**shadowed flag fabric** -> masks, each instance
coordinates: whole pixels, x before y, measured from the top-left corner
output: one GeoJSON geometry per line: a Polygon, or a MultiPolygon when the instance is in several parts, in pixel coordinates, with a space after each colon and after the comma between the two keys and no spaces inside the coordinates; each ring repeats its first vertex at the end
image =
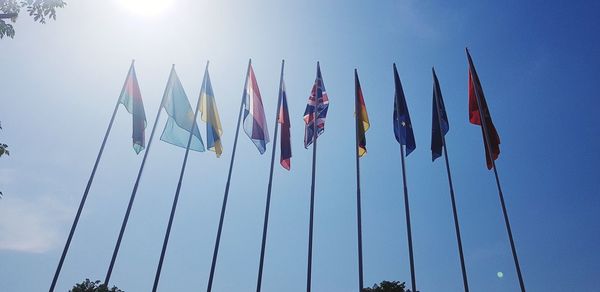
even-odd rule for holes
{"type": "Polygon", "coordinates": [[[221,137],[223,133],[221,124],[210,79],[209,72],[207,66],[201,88],[199,110],[201,113],[201,118],[206,124],[207,131],[206,142],[208,149],[215,152],[217,157],[221,156],[223,149],[221,141],[221,137]]]}
{"type": "Polygon", "coordinates": [[[252,66],[250,65],[247,78],[246,85],[244,92],[244,123],[243,127],[245,132],[255,145],[262,155],[266,150],[266,146],[269,141],[268,127],[267,126],[263,105],[259,89],[252,66]]]}
{"type": "Polygon", "coordinates": [[[469,65],[469,121],[473,124],[482,126],[482,132],[485,147],[487,168],[492,170],[493,162],[490,158],[490,156],[495,160],[499,157],[500,151],[500,138],[494,125],[488,108],[481,84],[473,63],[471,56],[467,49],[467,54],[469,65]],[[486,144],[487,142],[492,152],[491,156],[489,152],[486,144]],[[481,116],[483,116],[485,121],[482,125],[481,116]],[[478,97],[482,109],[479,108],[478,97]],[[484,134],[487,132],[488,137],[484,134]],[[484,125],[486,128],[484,132],[484,125]]]}
{"type": "Polygon", "coordinates": [[[449,129],[449,124],[441,91],[440,87],[439,82],[434,69],[432,67],[433,81],[433,91],[432,114],[432,134],[431,141],[432,161],[442,156],[442,151],[444,146],[442,137],[448,133],[449,129]]]}
{"type": "Polygon", "coordinates": [[[361,157],[367,153],[366,144],[366,138],[365,133],[370,127],[368,115],[366,108],[358,75],[355,69],[355,88],[356,106],[355,113],[358,120],[357,126],[358,126],[357,138],[358,140],[358,153],[360,157],[361,157]]]}
{"type": "Polygon", "coordinates": [[[133,149],[138,155],[145,147],[145,130],[147,123],[141,94],[136,75],[136,73],[133,62],[132,62],[125,82],[120,95],[119,101],[127,110],[132,115],[133,125],[132,129],[133,149]]]}
{"type": "Polygon", "coordinates": [[[281,82],[281,90],[279,93],[279,98],[281,99],[281,103],[278,116],[278,122],[281,126],[281,135],[280,144],[281,150],[280,159],[280,163],[285,169],[290,170],[291,166],[291,159],[292,155],[291,144],[291,135],[290,128],[291,128],[289,115],[287,101],[287,96],[284,82],[282,77],[281,82]]]}
{"type": "Polygon", "coordinates": [[[193,128],[193,134],[190,146],[191,150],[202,152],[205,150],[198,127],[194,118],[194,112],[185,93],[182,85],[173,67],[170,74],[168,83],[164,93],[164,102],[162,106],[169,116],[161,137],[162,141],[184,148],[186,148],[190,133],[193,128]]]}
{"type": "Polygon", "coordinates": [[[397,141],[402,145],[406,145],[406,156],[416,149],[416,144],[411,121],[402,86],[395,63],[393,66],[394,72],[395,91],[393,120],[394,124],[394,133],[397,141]]]}
{"type": "Polygon", "coordinates": [[[315,82],[312,88],[304,114],[305,128],[304,146],[307,148],[312,144],[315,137],[314,129],[315,113],[317,114],[316,121],[317,130],[316,137],[320,136],[324,132],[325,120],[327,115],[329,102],[328,96],[324,84],[319,63],[317,63],[317,74],[315,82]]]}

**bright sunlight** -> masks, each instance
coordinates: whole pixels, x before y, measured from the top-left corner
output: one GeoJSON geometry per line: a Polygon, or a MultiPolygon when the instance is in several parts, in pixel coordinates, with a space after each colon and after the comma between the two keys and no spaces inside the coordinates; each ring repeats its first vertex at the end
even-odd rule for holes
{"type": "Polygon", "coordinates": [[[169,8],[172,4],[174,0],[117,0],[120,6],[126,10],[135,14],[146,16],[152,16],[160,14],[169,8]]]}

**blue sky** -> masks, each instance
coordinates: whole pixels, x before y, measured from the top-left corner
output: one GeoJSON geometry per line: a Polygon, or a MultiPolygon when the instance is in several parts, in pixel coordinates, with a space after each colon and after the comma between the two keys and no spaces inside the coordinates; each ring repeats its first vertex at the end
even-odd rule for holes
{"type": "MultiPolygon", "coordinates": [[[[393,79],[392,62],[398,64],[415,130],[417,149],[406,159],[418,285],[421,291],[462,291],[460,272],[444,164],[441,160],[431,163],[430,142],[432,82],[431,67],[436,66],[451,126],[447,141],[454,178],[467,267],[472,291],[517,291],[518,285],[492,173],[486,169],[480,129],[468,123],[466,45],[471,49],[502,144],[498,165],[526,284],[530,291],[594,291],[600,284],[600,223],[598,212],[600,206],[598,100],[597,92],[600,43],[596,32],[600,3],[585,1],[463,1],[274,1],[198,1],[172,0],[152,14],[132,10],[115,0],[100,4],[95,1],[70,1],[68,7],[59,11],[57,20],[42,26],[23,16],[18,21],[16,38],[0,40],[2,141],[10,145],[11,156],[0,160],[0,187],[5,196],[0,202],[0,287],[2,291],[44,291],[49,285],[104,132],[132,58],[136,66],[149,124],[153,121],[172,63],[175,67],[193,105],[197,101],[206,60],[211,62],[210,72],[224,130],[224,153],[218,160],[213,153],[191,153],[160,284],[160,291],[205,289],[248,58],[252,58],[272,134],[281,58],[286,60],[285,76],[292,127],[292,172],[276,168],[263,285],[263,291],[305,291],[311,151],[302,147],[303,129],[302,114],[314,78],[316,61],[320,61],[331,104],[324,135],[319,139],[314,245],[313,291],[355,291],[357,284],[354,160],[353,69],[357,67],[372,126],[367,135],[368,154],[361,160],[362,168],[365,281],[368,285],[385,280],[409,280],[399,149],[392,132],[393,79]]],[[[103,279],[141,158],[131,150],[131,118],[121,107],[56,291],[64,291],[83,278],[103,279]]],[[[240,138],[214,287],[214,292],[253,291],[256,282],[270,151],[261,156],[246,135],[240,138]]],[[[184,150],[156,140],[152,148],[111,282],[128,291],[150,291],[184,150]]]]}

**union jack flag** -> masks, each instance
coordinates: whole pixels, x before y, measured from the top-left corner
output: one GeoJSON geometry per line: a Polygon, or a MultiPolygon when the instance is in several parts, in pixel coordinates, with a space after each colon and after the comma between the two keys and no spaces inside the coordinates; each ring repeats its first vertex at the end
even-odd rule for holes
{"type": "Polygon", "coordinates": [[[326,115],[328,110],[329,101],[324,84],[320,68],[319,62],[317,62],[317,75],[308,100],[306,109],[304,114],[305,128],[304,147],[308,148],[318,136],[324,132],[326,115]],[[316,124],[317,132],[314,134],[315,120],[315,113],[316,115],[316,124]]]}

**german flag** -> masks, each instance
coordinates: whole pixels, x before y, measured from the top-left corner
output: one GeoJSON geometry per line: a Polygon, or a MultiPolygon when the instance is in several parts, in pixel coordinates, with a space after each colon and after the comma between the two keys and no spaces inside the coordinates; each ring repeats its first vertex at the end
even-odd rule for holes
{"type": "Polygon", "coordinates": [[[368,116],[358,75],[355,68],[355,104],[356,126],[356,135],[358,150],[357,148],[359,157],[361,157],[366,154],[367,150],[366,147],[366,138],[365,133],[370,127],[370,125],[368,116]]]}

